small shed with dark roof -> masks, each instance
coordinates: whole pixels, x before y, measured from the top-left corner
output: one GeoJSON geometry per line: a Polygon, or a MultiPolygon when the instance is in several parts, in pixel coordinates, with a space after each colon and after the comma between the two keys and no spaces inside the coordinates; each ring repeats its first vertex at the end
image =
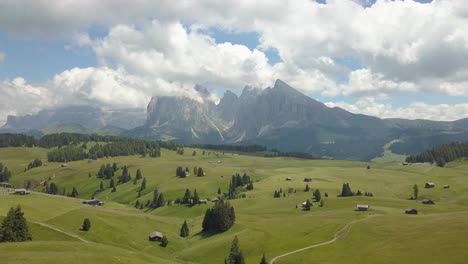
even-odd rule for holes
{"type": "Polygon", "coordinates": [[[434,204],[434,201],[429,199],[423,199],[422,202],[424,204],[434,204]]]}
{"type": "Polygon", "coordinates": [[[418,214],[418,211],[416,209],[412,208],[408,208],[405,210],[405,214],[415,214],[413,215],[418,214]]]}

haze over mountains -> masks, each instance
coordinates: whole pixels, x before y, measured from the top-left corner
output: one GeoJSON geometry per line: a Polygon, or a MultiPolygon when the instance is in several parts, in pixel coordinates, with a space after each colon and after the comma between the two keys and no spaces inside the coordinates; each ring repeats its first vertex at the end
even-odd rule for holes
{"type": "Polygon", "coordinates": [[[10,116],[2,131],[26,132],[32,130],[38,130],[44,133],[61,132],[65,131],[109,133],[151,139],[172,139],[185,144],[200,143],[223,144],[260,144],[283,151],[301,151],[341,159],[352,159],[367,160],[382,154],[384,144],[396,139],[402,140],[392,146],[393,152],[413,154],[432,146],[457,140],[468,140],[468,119],[451,122],[443,122],[423,120],[384,119],[358,114],[354,114],[337,107],[331,108],[301,93],[282,81],[278,79],[273,87],[264,89],[245,87],[240,96],[227,90],[217,106],[210,98],[210,93],[202,86],[194,87],[200,96],[196,99],[171,96],[154,96],[149,103],[146,114],[140,109],[131,109],[115,111],[105,111],[97,107],[76,106],[50,110],[44,110],[35,115],[16,117],[10,116]]]}

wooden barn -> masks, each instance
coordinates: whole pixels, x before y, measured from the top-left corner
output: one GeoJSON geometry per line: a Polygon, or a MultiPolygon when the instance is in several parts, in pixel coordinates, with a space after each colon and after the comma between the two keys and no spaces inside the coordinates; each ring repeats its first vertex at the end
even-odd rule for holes
{"type": "Polygon", "coordinates": [[[359,211],[368,211],[368,210],[370,206],[369,205],[365,205],[359,204],[356,206],[356,210],[359,211]]]}
{"type": "Polygon", "coordinates": [[[431,182],[427,182],[426,184],[425,182],[425,188],[434,188],[435,187],[435,183],[431,182]]]}

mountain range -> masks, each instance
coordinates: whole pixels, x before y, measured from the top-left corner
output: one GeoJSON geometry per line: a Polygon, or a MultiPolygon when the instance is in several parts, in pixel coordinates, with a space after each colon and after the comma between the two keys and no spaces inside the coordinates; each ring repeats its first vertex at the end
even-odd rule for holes
{"type": "Polygon", "coordinates": [[[380,155],[383,151],[383,146],[394,139],[399,141],[391,146],[393,152],[404,154],[414,154],[435,145],[461,140],[468,140],[468,119],[446,122],[423,120],[385,119],[359,114],[354,114],[337,107],[332,108],[303,94],[282,81],[277,79],[273,87],[262,89],[246,86],[239,96],[227,90],[217,105],[213,102],[207,89],[198,85],[194,87],[199,96],[194,98],[171,96],[155,96],[150,100],[145,114],[141,109],[130,109],[115,111],[105,111],[97,107],[77,106],[42,111],[37,114],[20,117],[10,116],[1,131],[19,132],[39,130],[43,133],[61,132],[107,133],[151,139],[173,140],[185,144],[203,143],[216,144],[259,144],[285,151],[300,151],[339,159],[368,160],[380,155]],[[80,131],[66,131],[76,129],[80,131]]]}

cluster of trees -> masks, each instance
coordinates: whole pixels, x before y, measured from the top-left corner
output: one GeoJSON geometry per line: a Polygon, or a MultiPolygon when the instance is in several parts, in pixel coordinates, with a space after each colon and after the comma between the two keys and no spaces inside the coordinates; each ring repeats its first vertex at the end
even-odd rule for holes
{"type": "Polygon", "coordinates": [[[0,148],[5,147],[19,147],[24,146],[28,147],[39,146],[45,148],[51,148],[72,145],[76,146],[79,144],[87,142],[102,142],[106,143],[115,142],[144,142],[151,145],[156,144],[160,147],[175,151],[181,146],[171,141],[148,141],[116,136],[92,134],[68,133],[59,133],[46,135],[39,139],[37,139],[31,136],[19,134],[4,133],[6,134],[0,134],[0,148]]]}
{"type": "Polygon", "coordinates": [[[238,188],[246,186],[245,187],[246,190],[253,190],[254,186],[250,176],[245,173],[241,176],[238,172],[236,174],[232,176],[228,191],[227,198],[230,199],[236,199],[238,196],[238,188]]]}
{"type": "Polygon", "coordinates": [[[108,162],[106,165],[101,165],[100,169],[97,174],[97,178],[109,179],[113,177],[116,171],[119,169],[116,163],[114,162],[111,166],[108,162]]]}
{"type": "Polygon", "coordinates": [[[9,171],[8,167],[4,166],[3,163],[0,163],[0,182],[8,182],[12,175],[10,169],[9,171]]]}
{"type": "Polygon", "coordinates": [[[155,190],[153,192],[153,199],[150,205],[150,207],[151,209],[155,209],[164,206],[166,203],[166,201],[164,196],[162,192],[161,194],[156,187],[155,190]]]}
{"type": "MultiPolygon", "coordinates": [[[[349,183],[344,183],[342,187],[342,190],[340,195],[337,196],[342,197],[343,197],[356,196],[354,195],[359,196],[363,195],[363,194],[359,189],[355,194],[351,189],[349,183]]],[[[372,192],[364,192],[365,197],[366,196],[372,197],[374,196],[372,192]]]]}
{"type": "MultiPolygon", "coordinates": [[[[185,168],[185,170],[182,166],[178,166],[176,169],[176,176],[179,177],[183,178],[187,177],[190,173],[190,171],[188,167],[185,168]]],[[[200,177],[205,176],[205,173],[202,167],[198,167],[196,165],[193,169],[193,172],[194,176],[200,177]]]]}
{"type": "Polygon", "coordinates": [[[183,197],[181,198],[176,199],[176,203],[188,205],[192,206],[198,204],[199,204],[200,198],[196,189],[194,191],[192,196],[192,194],[189,189],[186,189],[183,197]]]}
{"type": "Polygon", "coordinates": [[[431,164],[436,163],[440,167],[444,167],[446,163],[464,157],[468,157],[468,142],[456,142],[449,144],[441,145],[425,151],[417,155],[412,155],[406,158],[406,162],[415,163],[430,162],[431,164]]]}
{"type": "Polygon", "coordinates": [[[26,170],[24,171],[29,170],[33,168],[42,166],[42,161],[40,159],[36,158],[34,160],[29,163],[27,169],[24,169],[26,170]]]}
{"type": "Polygon", "coordinates": [[[59,189],[56,183],[52,182],[50,184],[46,181],[44,184],[44,192],[48,194],[55,195],[59,195],[71,197],[78,197],[79,194],[76,187],[73,187],[71,193],[67,193],[65,188],[62,189],[62,192],[59,192],[59,189]]]}
{"type": "Polygon", "coordinates": [[[286,193],[284,192],[283,191],[281,187],[278,192],[276,189],[274,192],[274,193],[273,197],[276,198],[280,198],[281,196],[286,197],[286,193]]]}
{"type": "Polygon", "coordinates": [[[223,145],[203,144],[196,144],[190,146],[196,148],[209,149],[221,151],[226,151],[245,152],[262,152],[267,150],[268,149],[264,146],[258,145],[223,145]]]}
{"type": "Polygon", "coordinates": [[[203,231],[209,233],[218,233],[223,232],[227,230],[233,226],[235,222],[235,213],[234,208],[227,202],[221,201],[217,203],[211,208],[207,209],[204,218],[202,225],[203,231]]]}
{"type": "Polygon", "coordinates": [[[193,170],[194,175],[198,177],[206,176],[205,175],[205,174],[203,170],[203,168],[195,166],[193,170]]]}
{"type": "Polygon", "coordinates": [[[20,242],[29,241],[33,239],[29,231],[28,225],[20,206],[19,205],[15,208],[11,207],[7,214],[8,215],[4,218],[0,227],[0,242],[20,242]]]}
{"type": "Polygon", "coordinates": [[[282,152],[275,150],[277,149],[272,149],[270,153],[265,154],[264,157],[290,157],[303,159],[316,160],[323,159],[322,157],[308,153],[300,152],[282,152]]]}
{"type": "Polygon", "coordinates": [[[125,183],[131,181],[131,175],[128,170],[128,167],[127,166],[123,166],[122,169],[122,174],[119,178],[119,183],[125,183]]]}
{"type": "Polygon", "coordinates": [[[181,166],[178,166],[176,169],[176,176],[183,178],[185,178],[189,173],[189,169],[187,166],[184,170],[181,166]]]}
{"type": "Polygon", "coordinates": [[[89,149],[89,157],[95,159],[105,157],[128,156],[138,154],[144,156],[149,155],[152,157],[160,157],[160,147],[158,142],[152,142],[134,139],[129,139],[121,141],[113,142],[106,144],[96,144],[89,149]]]}
{"type": "Polygon", "coordinates": [[[179,147],[178,149],[177,147],[177,152],[176,153],[180,155],[184,155],[184,148],[183,147],[179,147]]]}
{"type": "Polygon", "coordinates": [[[50,162],[66,162],[71,161],[82,160],[88,158],[88,154],[80,147],[71,145],[67,146],[66,146],[58,148],[48,152],[47,155],[49,163],[50,162]]]}

